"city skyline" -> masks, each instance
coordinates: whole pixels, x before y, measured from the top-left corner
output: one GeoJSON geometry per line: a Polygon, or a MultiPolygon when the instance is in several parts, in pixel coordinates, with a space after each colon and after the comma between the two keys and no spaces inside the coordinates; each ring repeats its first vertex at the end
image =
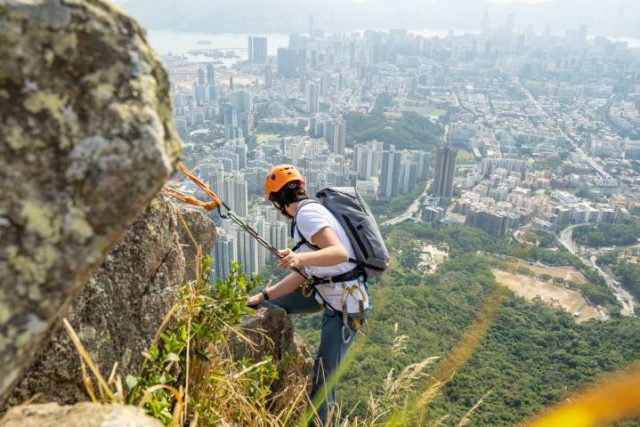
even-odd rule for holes
{"type": "Polygon", "coordinates": [[[640,37],[640,30],[636,24],[640,19],[640,3],[618,0],[612,4],[596,0],[583,0],[578,4],[573,0],[535,1],[524,2],[520,1],[499,2],[484,0],[436,0],[430,1],[408,0],[370,0],[364,3],[340,0],[312,1],[299,5],[289,0],[279,0],[265,4],[256,0],[250,0],[242,5],[188,0],[180,10],[175,11],[168,0],[154,1],[154,8],[150,8],[147,0],[130,0],[120,4],[150,29],[166,29],[220,33],[241,33],[245,32],[274,33],[306,32],[309,28],[309,18],[313,17],[314,29],[327,32],[394,28],[456,30],[476,31],[482,28],[483,13],[488,12],[491,26],[501,25],[510,14],[516,17],[515,27],[520,31],[530,27],[542,32],[548,27],[555,32],[561,32],[587,24],[591,34],[615,37],[640,37]],[[200,14],[185,13],[191,10],[198,10],[200,14]],[[167,14],[159,13],[165,9],[167,14]]]}

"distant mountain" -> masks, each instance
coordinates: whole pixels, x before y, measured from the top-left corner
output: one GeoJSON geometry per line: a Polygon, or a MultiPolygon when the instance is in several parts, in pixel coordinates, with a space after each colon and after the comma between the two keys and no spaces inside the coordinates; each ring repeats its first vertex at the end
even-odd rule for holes
{"type": "Polygon", "coordinates": [[[418,28],[480,30],[484,14],[488,11],[490,24],[494,27],[504,25],[509,14],[515,15],[515,29],[523,29],[531,25],[540,32],[548,27],[554,32],[577,28],[582,25],[587,25],[590,33],[620,37],[640,37],[640,2],[629,0],[556,0],[535,4],[517,2],[505,4],[496,4],[483,0],[372,0],[361,2],[346,0],[310,0],[303,2],[291,0],[275,0],[267,2],[260,0],[240,0],[229,2],[218,0],[129,0],[120,2],[121,6],[149,28],[214,32],[303,32],[308,30],[309,16],[314,16],[314,28],[330,31],[345,31],[369,28],[418,28]]]}

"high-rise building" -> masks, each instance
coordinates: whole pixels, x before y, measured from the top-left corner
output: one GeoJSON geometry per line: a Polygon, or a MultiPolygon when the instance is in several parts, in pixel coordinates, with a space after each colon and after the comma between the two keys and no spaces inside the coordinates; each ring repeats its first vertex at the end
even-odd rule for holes
{"type": "MultiPolygon", "coordinates": [[[[246,233],[241,229],[237,229],[236,234],[238,243],[238,262],[243,266],[242,271],[250,277],[251,276],[259,273],[261,265],[260,264],[260,251],[261,247],[257,241],[253,237],[246,233]]],[[[249,220],[248,225],[254,228],[257,228],[255,222],[249,220]]]]}
{"type": "Polygon", "coordinates": [[[417,180],[426,180],[428,176],[429,171],[430,157],[429,153],[424,151],[412,151],[413,160],[417,163],[417,180]]]}
{"type": "Polygon", "coordinates": [[[238,109],[241,112],[251,112],[253,109],[253,101],[251,92],[243,89],[235,91],[231,93],[230,101],[231,105],[238,109]]]}
{"type": "Polygon", "coordinates": [[[401,152],[396,150],[395,145],[391,144],[389,149],[383,151],[381,176],[380,183],[380,196],[385,198],[394,197],[399,194],[399,179],[401,164],[401,152]]]}
{"type": "Polygon", "coordinates": [[[523,160],[504,158],[484,158],[480,164],[480,173],[484,178],[488,178],[490,176],[498,169],[503,169],[509,172],[516,172],[520,174],[521,178],[523,178],[527,176],[529,166],[527,161],[523,160]]]}
{"type": "Polygon", "coordinates": [[[238,244],[236,235],[223,234],[219,236],[214,249],[213,257],[215,261],[214,273],[213,275],[214,279],[218,279],[223,280],[229,276],[232,262],[238,262],[238,244]]]}
{"type": "Polygon", "coordinates": [[[238,111],[239,125],[243,132],[244,137],[245,136],[249,135],[253,128],[254,123],[252,93],[246,90],[237,90],[231,93],[231,105],[238,111]]]}
{"type": "Polygon", "coordinates": [[[266,62],[267,58],[267,37],[262,37],[248,36],[248,60],[252,62],[257,62],[262,63],[266,62]]]}
{"type": "MultiPolygon", "coordinates": [[[[256,240],[241,229],[237,229],[235,235],[237,243],[237,261],[243,266],[242,271],[249,275],[259,274],[263,267],[274,260],[274,256],[270,251],[260,244],[256,240]]],[[[254,228],[259,235],[273,246],[280,249],[287,247],[288,229],[288,223],[277,220],[275,222],[265,218],[263,213],[257,210],[252,214],[256,219],[249,220],[247,224],[254,228]]]]}
{"type": "Polygon", "coordinates": [[[412,191],[417,183],[417,174],[418,164],[413,158],[412,154],[404,149],[401,156],[400,172],[399,175],[398,190],[400,194],[406,194],[412,191]]]}
{"type": "Polygon", "coordinates": [[[435,197],[439,197],[442,204],[448,204],[453,194],[453,182],[457,152],[458,151],[449,145],[445,145],[438,148],[437,154],[435,174],[434,182],[432,188],[431,194],[435,197]]]}
{"type": "Polygon", "coordinates": [[[298,55],[296,51],[292,49],[284,48],[279,48],[277,55],[277,68],[278,74],[284,77],[294,77],[298,75],[298,55]]]}
{"type": "Polygon", "coordinates": [[[264,69],[265,75],[265,87],[269,88],[273,87],[273,74],[272,69],[270,65],[266,65],[264,69]]]}
{"type": "Polygon", "coordinates": [[[208,95],[208,88],[205,82],[205,74],[204,70],[200,68],[197,72],[196,80],[193,84],[193,97],[196,105],[200,106],[205,104],[209,100],[208,95]]]}
{"type": "Polygon", "coordinates": [[[313,115],[309,120],[309,136],[313,138],[321,138],[324,136],[325,126],[325,121],[321,115],[313,115]]]}
{"type": "Polygon", "coordinates": [[[354,148],[352,163],[352,169],[356,174],[358,180],[368,180],[372,177],[380,177],[382,157],[384,149],[384,143],[380,141],[374,140],[372,141],[368,141],[365,145],[361,144],[356,145],[354,148]]]}
{"type": "Polygon", "coordinates": [[[501,237],[505,235],[514,222],[511,216],[503,212],[483,211],[474,211],[469,213],[466,218],[466,224],[480,228],[489,234],[497,237],[501,237]]]}
{"type": "Polygon", "coordinates": [[[216,174],[212,177],[211,188],[215,188],[222,201],[225,200],[234,211],[241,217],[246,217],[248,212],[248,187],[243,173],[238,171],[228,172],[224,171],[216,174]]]}
{"type": "Polygon", "coordinates": [[[325,123],[325,127],[324,136],[329,145],[329,149],[334,153],[340,154],[344,154],[346,146],[346,138],[347,124],[346,120],[341,117],[335,118],[325,123]]]}
{"type": "Polygon", "coordinates": [[[223,111],[223,121],[225,132],[225,138],[230,139],[238,138],[240,136],[239,127],[240,126],[239,119],[239,113],[237,108],[231,105],[225,105],[223,111]]]}
{"type": "Polygon", "coordinates": [[[198,84],[199,83],[195,82],[193,84],[193,96],[196,106],[200,106],[204,105],[207,100],[207,95],[206,86],[198,84]]]}
{"type": "Polygon", "coordinates": [[[306,109],[309,114],[315,114],[319,112],[319,90],[318,85],[312,82],[308,82],[306,90],[306,109]]]}
{"type": "Polygon", "coordinates": [[[211,64],[207,64],[207,83],[210,85],[215,85],[215,71],[214,64],[209,63],[211,64]]]}
{"type": "Polygon", "coordinates": [[[206,75],[207,79],[206,84],[207,84],[206,95],[206,101],[211,102],[217,102],[219,97],[218,94],[215,77],[215,70],[213,64],[207,64],[206,69],[206,75]]]}

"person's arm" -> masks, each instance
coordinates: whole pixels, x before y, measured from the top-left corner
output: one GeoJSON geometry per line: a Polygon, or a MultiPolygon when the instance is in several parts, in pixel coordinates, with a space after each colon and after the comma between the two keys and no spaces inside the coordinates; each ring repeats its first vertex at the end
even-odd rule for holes
{"type": "MultiPolygon", "coordinates": [[[[265,289],[270,298],[277,298],[289,294],[299,287],[305,280],[303,276],[296,272],[292,272],[283,279],[274,285],[266,288],[265,289]]],[[[262,293],[259,293],[250,297],[247,301],[247,305],[251,306],[255,306],[265,301],[262,293]]]]}
{"type": "Polygon", "coordinates": [[[283,268],[290,268],[294,267],[301,268],[305,266],[316,267],[326,267],[335,265],[349,261],[348,252],[333,229],[327,226],[322,228],[312,236],[311,242],[320,248],[320,250],[301,253],[295,253],[288,249],[280,251],[281,258],[278,265],[283,268]]]}

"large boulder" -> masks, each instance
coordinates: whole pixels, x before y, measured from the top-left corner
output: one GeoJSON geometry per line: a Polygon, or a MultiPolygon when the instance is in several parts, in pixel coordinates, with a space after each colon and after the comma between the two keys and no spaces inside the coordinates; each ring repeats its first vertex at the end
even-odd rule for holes
{"type": "MultiPolygon", "coordinates": [[[[254,345],[247,345],[246,340],[236,339],[231,344],[231,349],[235,360],[244,359],[258,362],[269,356],[279,366],[278,379],[272,386],[271,391],[273,397],[271,411],[277,413],[291,405],[291,395],[286,393],[286,390],[298,391],[305,388],[310,392],[311,376],[313,365],[313,361],[306,347],[299,336],[295,333],[292,321],[284,309],[275,306],[260,309],[252,316],[247,316],[239,326],[240,330],[254,345]]],[[[304,411],[304,404],[297,410],[304,411]]],[[[306,400],[302,402],[306,404],[306,400]]]]}
{"type": "Polygon", "coordinates": [[[136,407],[123,405],[103,405],[92,403],[85,402],[72,406],[60,406],[54,403],[19,406],[10,410],[8,414],[0,421],[0,427],[57,427],[61,426],[70,427],[159,427],[163,426],[159,421],[144,414],[142,410],[136,407]]]}
{"type": "Polygon", "coordinates": [[[144,32],[138,24],[106,2],[77,0],[0,0],[0,362],[0,403],[4,400],[27,366],[49,335],[51,327],[82,289],[109,250],[121,239],[127,227],[148,203],[171,173],[182,148],[172,122],[167,75],[146,42],[144,32]]]}
{"type": "MultiPolygon", "coordinates": [[[[137,374],[142,360],[142,352],[149,348],[162,322],[175,303],[178,292],[190,273],[185,267],[185,260],[193,258],[193,250],[186,255],[182,252],[194,244],[186,235],[184,225],[189,227],[196,243],[202,246],[205,253],[210,253],[215,242],[216,231],[213,222],[201,213],[176,209],[167,198],[160,196],[154,199],[129,229],[123,240],[114,248],[98,271],[89,281],[82,294],[74,303],[68,319],[106,379],[117,361],[120,375],[137,374]],[[179,215],[185,219],[184,224],[178,220],[179,215]]],[[[88,399],[81,378],[78,354],[65,331],[61,328],[52,338],[7,401],[8,406],[18,404],[37,395],[40,402],[74,403],[88,399]]]]}

